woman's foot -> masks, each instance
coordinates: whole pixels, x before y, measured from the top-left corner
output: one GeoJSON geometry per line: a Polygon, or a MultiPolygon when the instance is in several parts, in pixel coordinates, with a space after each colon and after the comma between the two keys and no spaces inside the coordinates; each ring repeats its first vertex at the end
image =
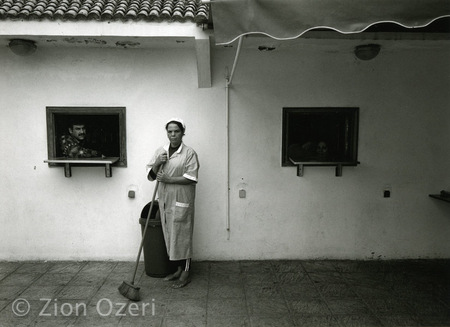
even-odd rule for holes
{"type": "Polygon", "coordinates": [[[180,288],[184,287],[188,284],[190,283],[189,272],[190,271],[182,271],[178,280],[173,284],[172,283],[172,288],[180,288]]]}
{"type": "Polygon", "coordinates": [[[165,281],[169,281],[178,280],[180,277],[182,273],[182,268],[180,267],[178,267],[176,272],[165,277],[164,280],[165,281]]]}

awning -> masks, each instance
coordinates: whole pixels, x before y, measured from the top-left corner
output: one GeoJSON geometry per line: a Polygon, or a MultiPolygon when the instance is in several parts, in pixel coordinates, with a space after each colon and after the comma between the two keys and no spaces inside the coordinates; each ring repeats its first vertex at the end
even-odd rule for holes
{"type": "Polygon", "coordinates": [[[309,30],[320,28],[331,29],[345,34],[361,32],[374,24],[383,23],[395,23],[408,28],[423,27],[440,18],[450,17],[450,0],[211,0],[211,8],[216,44],[230,44],[241,36],[252,34],[262,34],[278,40],[285,40],[297,38],[309,30]]]}

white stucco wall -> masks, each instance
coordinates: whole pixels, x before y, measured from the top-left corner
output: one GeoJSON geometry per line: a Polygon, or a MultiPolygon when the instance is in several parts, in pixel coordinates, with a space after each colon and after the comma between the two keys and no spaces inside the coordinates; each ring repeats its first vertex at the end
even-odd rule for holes
{"type": "Polygon", "coordinates": [[[446,141],[450,125],[450,66],[448,60],[450,49],[437,49],[386,51],[370,63],[358,61],[349,53],[287,48],[264,53],[249,48],[242,51],[230,93],[230,209],[231,233],[226,233],[226,163],[223,155],[226,146],[225,107],[225,66],[231,67],[235,49],[213,49],[213,88],[198,89],[195,50],[164,50],[41,48],[31,57],[16,57],[6,48],[0,49],[1,128],[3,135],[1,146],[4,157],[0,165],[0,260],[50,259],[95,259],[134,260],[140,240],[138,219],[143,206],[150,200],[154,184],[146,180],[145,165],[156,147],[166,142],[164,122],[173,115],[183,117],[188,127],[184,142],[197,150],[201,165],[196,204],[195,259],[351,258],[356,259],[450,257],[450,204],[429,198],[427,194],[450,188],[450,150],[446,141]],[[105,178],[103,168],[72,168],[72,178],[64,178],[63,168],[50,168],[43,162],[47,157],[45,106],[126,106],[128,168],[113,168],[113,178],[105,178]],[[335,177],[333,167],[306,167],[304,177],[297,177],[295,167],[281,167],[281,108],[294,106],[360,106],[359,167],[344,167],[342,177],[335,177]],[[129,200],[127,193],[129,185],[137,185],[137,197],[129,200]],[[392,198],[382,198],[385,184],[392,186],[392,198]],[[239,187],[248,191],[245,200],[238,197],[239,187]]]}
{"type": "Polygon", "coordinates": [[[232,239],[237,253],[242,257],[250,256],[258,258],[272,257],[377,258],[444,257],[449,255],[450,209],[448,203],[439,203],[429,198],[428,194],[449,188],[450,178],[448,167],[450,150],[445,141],[449,130],[449,78],[448,51],[437,52],[433,49],[415,51],[388,50],[396,45],[388,43],[378,58],[369,62],[358,61],[348,53],[321,53],[305,48],[301,51],[285,50],[282,55],[248,50],[241,55],[231,99],[232,192],[232,239]],[[305,167],[304,177],[296,177],[296,168],[280,168],[281,138],[281,107],[342,106],[360,107],[359,159],[361,163],[358,167],[343,167],[343,177],[334,177],[334,168],[322,167],[305,167]],[[391,185],[392,198],[383,198],[383,187],[391,185]],[[247,199],[238,199],[238,189],[243,185],[247,192],[247,199]]]}

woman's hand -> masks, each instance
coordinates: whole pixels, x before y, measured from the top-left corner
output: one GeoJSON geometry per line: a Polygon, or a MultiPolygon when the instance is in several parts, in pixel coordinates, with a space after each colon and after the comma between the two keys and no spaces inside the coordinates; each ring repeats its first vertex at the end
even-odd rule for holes
{"type": "Polygon", "coordinates": [[[159,166],[158,167],[166,162],[167,162],[168,158],[167,157],[167,153],[163,153],[158,156],[157,157],[155,161],[155,166],[159,166]]]}
{"type": "Polygon", "coordinates": [[[171,177],[164,172],[165,171],[161,171],[157,173],[157,175],[156,179],[160,182],[166,183],[170,183],[171,181],[171,177]]]}
{"type": "Polygon", "coordinates": [[[178,184],[183,185],[196,184],[193,181],[182,176],[170,176],[167,174],[162,170],[161,171],[157,173],[156,178],[159,182],[162,182],[168,184],[178,184]]]}

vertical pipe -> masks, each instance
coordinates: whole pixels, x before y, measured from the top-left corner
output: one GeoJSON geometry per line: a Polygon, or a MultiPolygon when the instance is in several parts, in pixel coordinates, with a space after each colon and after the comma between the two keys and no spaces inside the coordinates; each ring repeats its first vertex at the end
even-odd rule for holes
{"type": "Polygon", "coordinates": [[[236,67],[239,56],[241,49],[243,38],[242,35],[239,39],[238,46],[232,68],[231,72],[226,78],[226,84],[225,89],[226,97],[225,101],[226,109],[226,155],[227,175],[226,173],[227,179],[227,191],[226,212],[226,220],[227,240],[231,239],[230,238],[230,175],[229,142],[229,113],[230,109],[229,100],[229,88],[232,82],[232,80],[236,67]]]}
{"type": "Polygon", "coordinates": [[[226,212],[226,222],[227,240],[231,239],[230,238],[230,206],[230,174],[229,143],[229,80],[227,76],[226,81],[225,89],[226,97],[226,118],[225,116],[226,124],[226,166],[227,172],[226,174],[227,178],[226,185],[227,189],[226,212]]]}

